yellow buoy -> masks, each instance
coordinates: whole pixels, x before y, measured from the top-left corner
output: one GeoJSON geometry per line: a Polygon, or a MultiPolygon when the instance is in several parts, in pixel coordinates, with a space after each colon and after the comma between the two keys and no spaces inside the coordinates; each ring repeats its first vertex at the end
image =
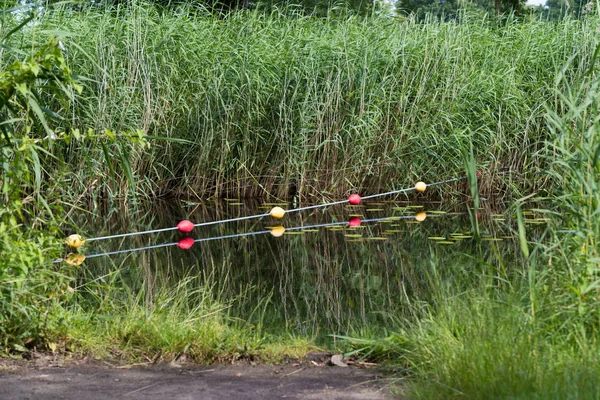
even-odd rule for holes
{"type": "Polygon", "coordinates": [[[415,219],[420,222],[424,221],[425,220],[427,216],[426,212],[422,211],[415,215],[415,219]]]}
{"type": "Polygon", "coordinates": [[[277,237],[281,237],[284,233],[285,232],[285,228],[282,226],[276,226],[272,228],[271,228],[270,232],[272,236],[277,237]]]}
{"type": "Polygon", "coordinates": [[[419,192],[424,192],[426,189],[427,185],[423,182],[419,181],[421,182],[417,182],[415,186],[415,190],[419,192]]]}
{"type": "Polygon", "coordinates": [[[66,240],[67,247],[68,246],[73,248],[77,248],[81,246],[85,243],[85,241],[80,235],[76,234],[71,234],[66,240]]]}
{"type": "Polygon", "coordinates": [[[280,207],[275,207],[270,211],[270,215],[274,218],[277,219],[281,219],[285,214],[285,210],[280,207]]]}
{"type": "Polygon", "coordinates": [[[64,261],[68,264],[74,266],[78,266],[82,264],[86,257],[85,255],[76,253],[70,253],[65,257],[64,261]]]}

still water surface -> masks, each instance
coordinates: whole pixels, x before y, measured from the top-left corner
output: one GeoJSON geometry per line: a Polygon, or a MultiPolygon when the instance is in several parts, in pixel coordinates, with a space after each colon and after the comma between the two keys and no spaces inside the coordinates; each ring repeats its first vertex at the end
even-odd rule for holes
{"type": "MultiPolygon", "coordinates": [[[[507,265],[519,265],[519,249],[503,213],[484,209],[478,219],[479,238],[466,206],[450,206],[439,203],[420,204],[396,202],[370,202],[359,206],[342,205],[287,215],[279,222],[269,217],[197,228],[189,235],[195,239],[263,231],[280,224],[288,230],[279,238],[268,233],[199,242],[187,251],[173,246],[88,259],[83,265],[82,280],[90,280],[117,271],[132,291],[146,290],[151,303],[151,293],[158,285],[197,275],[211,287],[213,296],[229,306],[228,314],[249,324],[258,325],[267,332],[315,336],[322,342],[334,333],[342,335],[354,332],[383,332],[394,324],[392,318],[407,312],[409,302],[426,302],[432,299],[432,280],[461,286],[479,274],[502,274],[507,265]],[[347,221],[353,217],[365,219],[390,218],[380,221],[364,222],[358,227],[350,227],[346,224],[302,229],[298,227],[347,221]],[[424,209],[428,217],[420,223],[413,216],[424,209]]],[[[234,201],[161,204],[150,209],[126,208],[101,210],[76,216],[76,223],[87,237],[91,237],[175,226],[181,220],[186,218],[196,223],[266,213],[276,204],[289,209],[293,205],[282,203],[254,203],[234,201]]],[[[176,231],[88,243],[85,252],[91,254],[175,242],[183,236],[176,231]]],[[[527,220],[537,221],[530,215],[527,220]]]]}

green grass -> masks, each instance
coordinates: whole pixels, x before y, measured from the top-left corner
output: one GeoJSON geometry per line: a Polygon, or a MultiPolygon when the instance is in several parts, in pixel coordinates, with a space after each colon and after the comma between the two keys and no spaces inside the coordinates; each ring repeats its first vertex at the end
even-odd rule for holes
{"type": "MultiPolygon", "coordinates": [[[[409,317],[399,315],[388,339],[346,338],[353,351],[408,368],[413,378],[408,384],[409,397],[417,399],[446,399],[450,398],[483,399],[600,399],[600,346],[598,340],[600,329],[600,260],[597,242],[600,232],[598,221],[600,213],[600,127],[598,113],[600,93],[596,67],[593,63],[574,85],[566,84],[562,75],[557,75],[557,86],[565,84],[566,92],[557,92],[557,108],[561,111],[548,110],[547,118],[553,138],[545,142],[540,153],[548,162],[546,173],[552,184],[546,195],[536,199],[551,209],[544,212],[555,217],[543,236],[545,240],[532,240],[526,236],[519,204],[515,206],[516,231],[524,258],[522,262],[513,263],[506,269],[482,271],[470,280],[449,283],[445,277],[432,272],[431,290],[435,295],[427,301],[413,303],[409,317]]],[[[448,265],[435,265],[434,271],[447,269],[448,265]]]]}
{"type": "Polygon", "coordinates": [[[55,351],[65,351],[77,355],[91,355],[95,357],[116,358],[128,361],[171,360],[184,356],[189,361],[204,363],[244,360],[276,362],[292,358],[301,358],[308,352],[317,348],[310,338],[272,336],[263,331],[261,325],[251,325],[244,321],[234,319],[227,311],[234,299],[229,300],[229,305],[215,300],[214,290],[197,277],[191,277],[172,283],[166,281],[147,286],[135,293],[123,280],[123,274],[120,269],[76,288],[75,298],[62,309],[63,329],[55,331],[55,336],[49,339],[49,347],[55,351]]]}
{"type": "Polygon", "coordinates": [[[489,294],[474,290],[458,296],[444,298],[440,305],[421,315],[418,320],[410,324],[403,323],[405,330],[384,340],[351,342],[357,347],[366,346],[374,351],[370,356],[378,356],[389,363],[404,366],[411,378],[401,381],[410,399],[594,399],[600,397],[598,345],[592,338],[583,348],[566,343],[552,328],[545,318],[550,316],[546,313],[534,318],[524,300],[513,295],[495,298],[489,294]]]}
{"type": "MultiPolygon", "coordinates": [[[[546,180],[530,175],[544,167],[541,159],[533,156],[550,134],[545,121],[545,103],[554,108],[556,97],[552,89],[557,72],[573,54],[576,58],[566,71],[567,82],[587,67],[594,49],[595,25],[591,20],[568,20],[555,24],[535,20],[498,22],[478,16],[465,16],[463,23],[417,24],[394,18],[348,18],[331,19],[244,11],[220,18],[188,12],[162,12],[142,4],[116,9],[90,9],[82,12],[54,9],[47,11],[15,41],[26,46],[43,39],[46,31],[61,35],[68,63],[76,74],[85,77],[83,94],[68,109],[54,108],[75,127],[127,131],[142,129],[150,136],[185,139],[188,143],[156,142],[152,149],[126,148],[116,152],[128,156],[133,181],[115,164],[116,176],[110,172],[100,146],[74,143],[60,155],[75,173],[64,196],[85,193],[87,197],[126,198],[133,192],[146,197],[165,195],[251,197],[297,195],[339,197],[354,189],[364,193],[413,185],[418,179],[428,182],[463,175],[462,151],[472,143],[478,167],[487,170],[481,188],[486,196],[507,197],[544,186],[546,180]],[[99,176],[103,178],[89,191],[90,183],[99,176]]],[[[446,187],[443,196],[453,191],[446,187]]]]}

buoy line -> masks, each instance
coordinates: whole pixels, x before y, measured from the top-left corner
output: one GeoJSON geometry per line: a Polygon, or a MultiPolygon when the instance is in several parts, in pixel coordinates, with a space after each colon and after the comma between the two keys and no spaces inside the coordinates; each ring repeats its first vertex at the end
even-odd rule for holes
{"type": "Polygon", "coordinates": [[[151,230],[111,235],[104,236],[86,239],[83,241],[87,242],[104,240],[108,239],[119,238],[138,235],[163,232],[175,230],[178,230],[183,233],[189,233],[194,227],[207,226],[221,223],[225,223],[250,219],[265,217],[270,215],[270,213],[263,213],[265,214],[254,215],[223,220],[205,222],[196,224],[191,223],[192,229],[187,230],[189,227],[187,222],[192,222],[185,220],[181,221],[177,226],[173,227],[151,230]]]}
{"type": "MultiPolygon", "coordinates": [[[[409,215],[385,217],[366,219],[361,220],[359,217],[352,217],[347,221],[333,222],[320,224],[304,225],[287,228],[280,226],[276,226],[265,230],[203,238],[194,239],[190,237],[184,237],[177,242],[166,243],[133,248],[86,255],[79,253],[70,253],[65,258],[54,260],[53,263],[65,262],[71,265],[80,265],[84,260],[97,257],[128,253],[144,250],[176,246],[184,250],[190,249],[195,243],[206,242],[216,240],[259,235],[269,233],[275,237],[281,237],[285,232],[343,225],[353,228],[359,227],[364,223],[369,223],[385,221],[393,221],[405,219],[414,219],[420,222],[424,221],[427,216],[426,212],[421,211],[413,215],[409,215]]],[[[434,213],[432,216],[441,216],[434,213]]]]}
{"type": "MultiPolygon", "coordinates": [[[[362,197],[357,194],[351,194],[348,199],[308,206],[287,210],[277,206],[272,208],[270,212],[266,213],[214,221],[203,222],[195,224],[188,220],[181,221],[174,227],[165,228],[134,232],[103,236],[85,239],[80,234],[72,234],[66,240],[67,246],[75,249],[81,246],[86,242],[96,241],[134,236],[138,235],[163,232],[177,230],[182,233],[189,233],[196,227],[201,227],[218,224],[254,219],[270,216],[276,219],[281,219],[286,214],[347,203],[351,205],[356,205],[360,204],[362,200],[403,193],[411,191],[424,192],[427,188],[465,179],[467,176],[463,176],[427,184],[421,181],[417,182],[414,187],[394,190],[362,197]]],[[[481,177],[481,171],[477,171],[477,177],[481,177]]]]}

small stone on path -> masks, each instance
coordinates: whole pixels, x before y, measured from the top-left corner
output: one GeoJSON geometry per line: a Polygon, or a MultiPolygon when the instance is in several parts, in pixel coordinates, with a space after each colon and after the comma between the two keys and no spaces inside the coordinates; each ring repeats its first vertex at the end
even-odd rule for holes
{"type": "Polygon", "coordinates": [[[343,355],[333,355],[331,358],[331,364],[335,366],[342,367],[348,367],[348,365],[342,361],[343,359],[343,355]]]}

